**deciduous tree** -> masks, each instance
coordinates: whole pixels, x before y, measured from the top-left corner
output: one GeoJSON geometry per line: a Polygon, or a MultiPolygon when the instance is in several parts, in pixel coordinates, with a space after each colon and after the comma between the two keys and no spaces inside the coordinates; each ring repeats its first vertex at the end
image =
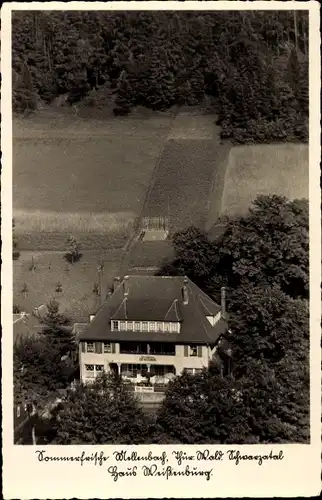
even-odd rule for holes
{"type": "Polygon", "coordinates": [[[247,215],[234,220],[228,224],[222,236],[216,240],[214,247],[215,261],[214,271],[221,276],[228,286],[235,287],[248,282],[255,284],[278,284],[289,296],[307,298],[309,291],[309,238],[308,215],[308,200],[300,200],[290,201],[283,197],[272,195],[274,196],[259,196],[253,203],[247,215]]]}
{"type": "Polygon", "coordinates": [[[255,285],[278,285],[282,291],[294,298],[308,298],[309,290],[309,245],[308,200],[296,200],[290,201],[283,197],[274,196],[260,196],[254,201],[247,214],[227,221],[226,226],[222,234],[212,242],[208,239],[207,235],[196,228],[189,228],[175,234],[173,238],[173,246],[175,254],[175,260],[166,264],[160,273],[173,275],[178,274],[186,274],[206,291],[219,300],[220,287],[224,285],[233,289],[249,283],[255,285]]]}
{"type": "Polygon", "coordinates": [[[286,295],[276,284],[272,287],[266,286],[243,286],[231,292],[229,312],[229,331],[226,337],[229,341],[233,352],[233,358],[237,363],[239,372],[247,368],[248,359],[263,360],[271,369],[279,362],[287,357],[290,358],[294,355],[294,363],[299,364],[299,371],[308,363],[309,343],[309,320],[308,301],[299,299],[293,299],[286,295]]]}
{"type": "Polygon", "coordinates": [[[74,390],[69,392],[63,404],[63,408],[57,416],[56,430],[57,432],[56,443],[61,444],[140,444],[144,443],[148,435],[148,423],[138,403],[128,391],[122,380],[104,373],[91,384],[81,385],[74,390]]]}

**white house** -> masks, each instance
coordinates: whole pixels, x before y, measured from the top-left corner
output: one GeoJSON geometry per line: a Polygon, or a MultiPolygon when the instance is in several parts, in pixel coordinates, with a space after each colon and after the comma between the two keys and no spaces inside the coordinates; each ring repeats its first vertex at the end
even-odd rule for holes
{"type": "Polygon", "coordinates": [[[227,323],[225,319],[225,297],[223,288],[221,307],[217,304],[190,280],[184,277],[125,276],[122,282],[118,281],[113,292],[95,315],[91,315],[89,326],[79,336],[79,353],[81,382],[88,382],[104,371],[112,370],[131,382],[135,391],[163,391],[167,382],[176,375],[180,374],[185,370],[191,373],[195,373],[207,366],[212,358],[221,337],[227,329],[227,323]]]}

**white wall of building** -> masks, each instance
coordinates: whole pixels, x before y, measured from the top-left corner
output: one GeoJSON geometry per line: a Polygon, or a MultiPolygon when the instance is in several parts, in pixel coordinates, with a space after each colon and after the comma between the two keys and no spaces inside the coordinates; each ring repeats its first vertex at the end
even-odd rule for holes
{"type": "Polygon", "coordinates": [[[115,344],[115,353],[94,353],[82,352],[81,347],[79,351],[80,367],[80,376],[83,383],[87,378],[94,378],[88,374],[85,368],[85,365],[104,365],[104,370],[108,372],[110,363],[133,364],[167,365],[175,366],[176,370],[176,375],[180,375],[185,368],[196,369],[201,369],[208,366],[208,365],[213,353],[208,346],[201,346],[201,357],[197,356],[185,356],[185,352],[184,345],[176,345],[176,355],[161,355],[123,354],[119,353],[119,344],[115,344]]]}

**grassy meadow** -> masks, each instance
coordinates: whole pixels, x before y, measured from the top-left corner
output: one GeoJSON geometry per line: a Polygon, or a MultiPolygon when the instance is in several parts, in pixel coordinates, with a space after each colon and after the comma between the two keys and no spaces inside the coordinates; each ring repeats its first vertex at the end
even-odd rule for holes
{"type": "Polygon", "coordinates": [[[290,199],[299,198],[309,198],[309,158],[307,145],[281,143],[283,144],[244,146],[233,147],[230,152],[224,185],[221,210],[223,215],[238,215],[246,212],[254,199],[259,195],[267,195],[274,194],[285,196],[290,199]]]}
{"type": "Polygon", "coordinates": [[[16,223],[16,232],[21,249],[37,249],[62,250],[67,234],[74,234],[76,238],[83,237],[83,248],[109,248],[123,245],[141,208],[155,164],[160,154],[169,131],[171,116],[139,119],[133,118],[112,118],[102,121],[61,118],[59,114],[47,119],[36,117],[15,122],[13,130],[13,210],[16,223]]]}

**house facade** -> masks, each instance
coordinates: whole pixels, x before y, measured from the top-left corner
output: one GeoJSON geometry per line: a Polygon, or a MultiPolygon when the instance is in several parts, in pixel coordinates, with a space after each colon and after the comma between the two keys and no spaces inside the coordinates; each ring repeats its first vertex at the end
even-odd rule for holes
{"type": "Polygon", "coordinates": [[[164,391],[166,384],[175,376],[187,371],[193,374],[208,366],[216,350],[219,341],[227,329],[224,289],[222,292],[222,302],[220,306],[197,287],[192,281],[185,277],[125,276],[123,280],[116,279],[113,292],[95,315],[91,315],[89,325],[79,336],[80,377],[82,382],[91,382],[103,371],[113,371],[129,382],[135,391],[140,392],[164,391]]]}

